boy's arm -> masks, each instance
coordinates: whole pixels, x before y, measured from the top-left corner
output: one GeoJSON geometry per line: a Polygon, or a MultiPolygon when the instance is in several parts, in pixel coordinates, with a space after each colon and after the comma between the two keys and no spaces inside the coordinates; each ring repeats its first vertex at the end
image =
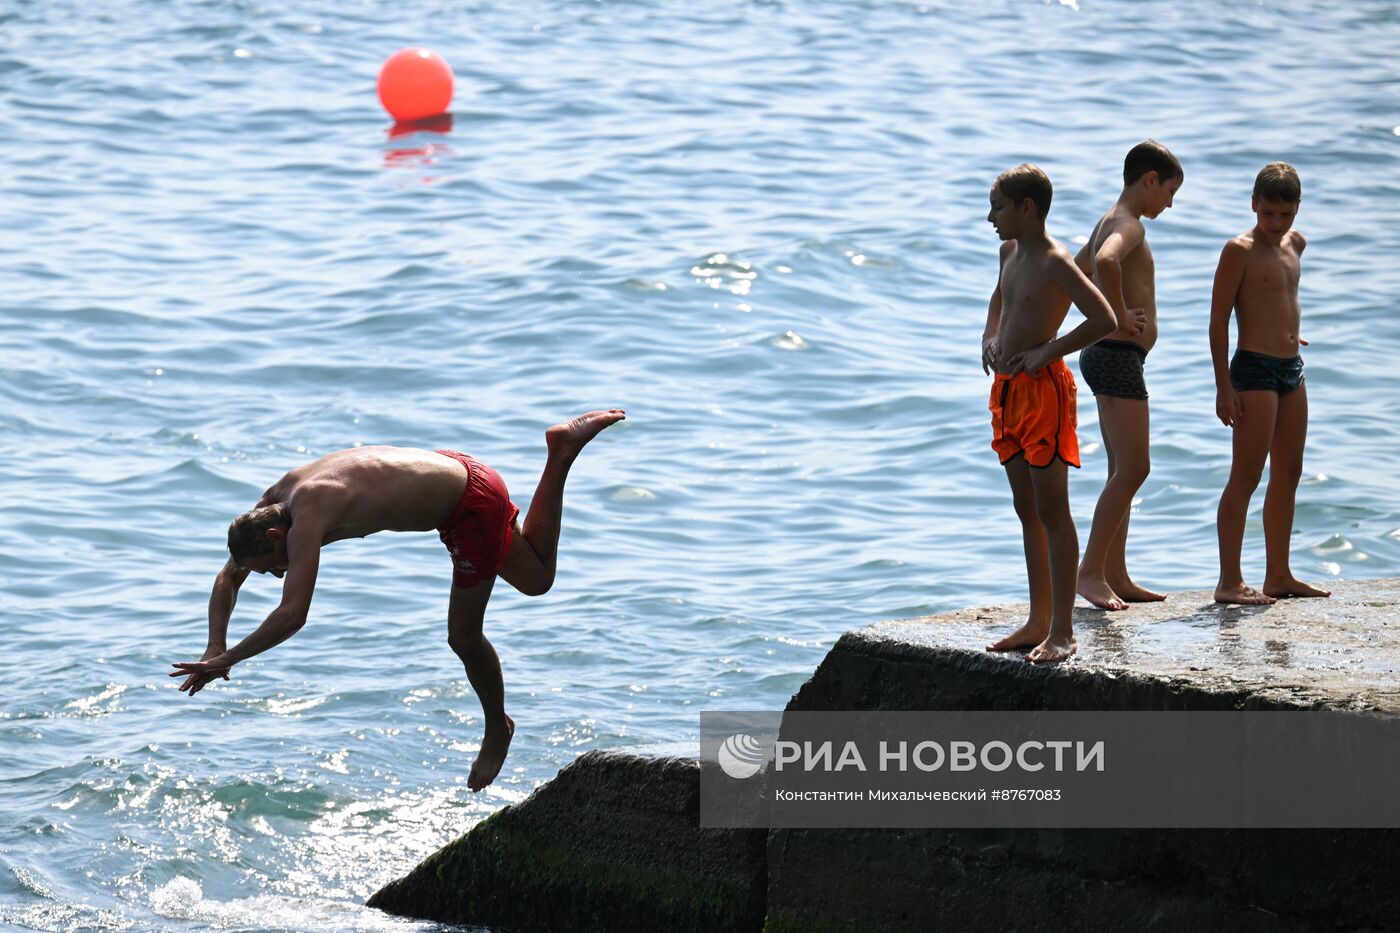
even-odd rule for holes
{"type": "Polygon", "coordinates": [[[982,365],[985,374],[995,367],[998,353],[997,338],[999,331],[1002,308],[1001,281],[1001,270],[1013,245],[1008,241],[1001,246],[999,253],[999,268],[997,284],[990,299],[987,320],[982,339],[982,365]]]}
{"type": "MultiPolygon", "coordinates": [[[[1294,239],[1297,256],[1301,259],[1301,256],[1307,244],[1306,240],[1302,234],[1296,230],[1291,232],[1294,239]]],[[[1308,346],[1310,343],[1299,335],[1298,342],[1301,346],[1308,346]]]]}
{"type": "MultiPolygon", "coordinates": [[[[1088,278],[1093,279],[1093,273],[1091,249],[1093,238],[1092,235],[1082,246],[1074,258],[1074,263],[1088,278]]],[[[1094,233],[1097,234],[1098,227],[1096,225],[1094,233]]]]}
{"type": "Polygon", "coordinates": [[[1120,224],[1106,237],[1094,256],[1091,276],[1096,272],[1095,280],[1114,313],[1116,320],[1130,327],[1133,333],[1141,333],[1146,323],[1146,311],[1141,308],[1128,309],[1124,295],[1122,267],[1124,258],[1143,243],[1145,236],[1143,225],[1137,219],[1120,224]]]}
{"type": "Polygon", "coordinates": [[[1216,404],[1217,415],[1226,427],[1238,424],[1242,414],[1241,404],[1231,384],[1229,372],[1229,322],[1243,278],[1247,255],[1245,247],[1232,238],[1223,249],[1214,278],[1209,326],[1209,341],[1217,391],[1216,404]]]}
{"type": "Polygon", "coordinates": [[[1034,372],[1054,361],[1084,348],[1113,332],[1117,325],[1114,312],[1101,292],[1068,257],[1068,253],[1062,253],[1051,265],[1051,280],[1065,292],[1085,316],[1085,320],[1068,333],[1017,355],[1008,362],[1011,372],[1025,371],[1034,372]]]}
{"type": "MultiPolygon", "coordinates": [[[[1297,256],[1301,259],[1301,256],[1307,244],[1306,240],[1302,234],[1296,230],[1291,232],[1295,240],[1297,256]]],[[[1301,346],[1308,346],[1310,343],[1299,335],[1298,342],[1301,346]]]]}

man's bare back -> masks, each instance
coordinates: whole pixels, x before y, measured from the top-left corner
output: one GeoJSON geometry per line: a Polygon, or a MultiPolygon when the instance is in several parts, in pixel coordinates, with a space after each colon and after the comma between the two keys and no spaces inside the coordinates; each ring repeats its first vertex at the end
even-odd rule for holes
{"type": "Polygon", "coordinates": [[[459,462],[436,452],[413,448],[373,446],[336,451],[286,473],[266,491],[257,506],[283,504],[293,527],[301,515],[312,513],[323,530],[321,544],[388,531],[431,531],[443,525],[461,498],[467,476],[459,462]]]}

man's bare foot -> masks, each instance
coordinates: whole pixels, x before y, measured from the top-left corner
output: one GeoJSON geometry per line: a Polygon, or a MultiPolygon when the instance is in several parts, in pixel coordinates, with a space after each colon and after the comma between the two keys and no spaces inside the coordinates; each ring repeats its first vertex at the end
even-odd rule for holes
{"type": "Polygon", "coordinates": [[[1027,660],[1031,663],[1057,663],[1065,661],[1077,652],[1077,644],[1072,635],[1060,636],[1053,635],[1048,637],[1027,655],[1027,660]]]}
{"type": "Polygon", "coordinates": [[[515,724],[510,717],[503,714],[503,722],[492,723],[487,725],[481,747],[468,778],[468,788],[473,791],[479,791],[492,782],[498,774],[502,766],[514,733],[515,724]]]}
{"type": "Polygon", "coordinates": [[[1164,601],[1166,598],[1165,594],[1149,591],[1126,578],[1109,584],[1116,595],[1126,603],[1164,601]]]}
{"type": "Polygon", "coordinates": [[[550,458],[561,457],[571,459],[602,430],[612,424],[625,419],[625,411],[618,409],[592,411],[551,427],[546,432],[546,442],[550,458]]]}
{"type": "Polygon", "coordinates": [[[1241,582],[1232,586],[1219,585],[1216,590],[1214,596],[1215,601],[1219,603],[1249,605],[1265,605],[1275,603],[1275,599],[1248,586],[1241,582]]]}
{"type": "Polygon", "coordinates": [[[1049,627],[1047,623],[1037,623],[1028,621],[1013,633],[987,646],[987,651],[997,652],[1035,646],[1043,640],[1049,627]]]}
{"type": "Polygon", "coordinates": [[[1080,575],[1077,580],[1076,592],[1093,605],[1099,608],[1112,611],[1127,609],[1127,604],[1103,579],[1094,579],[1085,575],[1080,575]]]}
{"type": "Polygon", "coordinates": [[[1274,598],[1309,597],[1329,597],[1331,593],[1298,580],[1290,575],[1283,579],[1277,581],[1266,579],[1262,589],[1264,594],[1274,598]]]}

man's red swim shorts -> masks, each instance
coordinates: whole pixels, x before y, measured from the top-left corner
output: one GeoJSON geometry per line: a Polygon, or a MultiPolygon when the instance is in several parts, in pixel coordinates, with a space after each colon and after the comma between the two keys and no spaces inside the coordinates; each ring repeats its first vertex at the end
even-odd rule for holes
{"type": "Polygon", "coordinates": [[[1076,387],[1072,373],[1062,360],[1057,360],[1035,373],[1019,372],[1013,376],[996,374],[988,406],[992,414],[993,437],[992,446],[1003,464],[1021,452],[1030,466],[1041,468],[1048,466],[1057,455],[1067,464],[1079,468],[1080,460],[1077,440],[1076,387]]]}
{"type": "Polygon", "coordinates": [[[469,587],[498,573],[510,550],[514,524],[520,509],[510,500],[506,484],[495,470],[467,455],[453,450],[440,450],[436,452],[460,462],[467,471],[467,484],[462,498],[445,525],[437,529],[452,558],[454,567],[453,587],[469,587]]]}

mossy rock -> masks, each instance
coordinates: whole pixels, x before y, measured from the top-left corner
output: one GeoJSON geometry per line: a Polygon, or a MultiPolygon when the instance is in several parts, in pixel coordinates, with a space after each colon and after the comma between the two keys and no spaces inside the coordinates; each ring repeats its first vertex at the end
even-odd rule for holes
{"type": "Polygon", "coordinates": [[[696,760],[593,752],[582,756],[520,805],[504,808],[420,864],[412,873],[377,892],[367,904],[394,914],[463,925],[473,924],[508,930],[591,931],[622,933],[658,930],[756,933],[762,926],[766,894],[765,831],[699,829],[699,764],[696,760]]]}

